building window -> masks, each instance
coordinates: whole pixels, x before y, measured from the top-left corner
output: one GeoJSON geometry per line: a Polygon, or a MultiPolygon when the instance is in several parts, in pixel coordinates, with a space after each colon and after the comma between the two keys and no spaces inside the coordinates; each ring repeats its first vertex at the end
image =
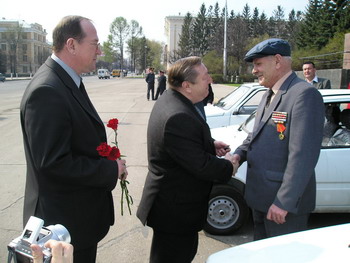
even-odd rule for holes
{"type": "Polygon", "coordinates": [[[27,52],[27,44],[24,44],[22,45],[23,53],[25,53],[27,52]]]}
{"type": "Polygon", "coordinates": [[[1,44],[1,50],[6,51],[7,49],[7,48],[6,44],[1,44]]]}
{"type": "Polygon", "coordinates": [[[28,67],[27,66],[23,66],[23,73],[28,73],[28,67]]]}
{"type": "Polygon", "coordinates": [[[27,55],[23,55],[23,62],[27,62],[28,60],[28,59],[27,55]]]}

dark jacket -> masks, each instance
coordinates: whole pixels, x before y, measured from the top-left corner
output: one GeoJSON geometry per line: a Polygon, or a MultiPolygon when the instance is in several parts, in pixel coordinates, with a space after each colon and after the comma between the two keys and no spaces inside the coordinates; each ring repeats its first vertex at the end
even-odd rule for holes
{"type": "Polygon", "coordinates": [[[180,93],[172,89],[167,89],[154,105],[149,121],[147,137],[148,151],[148,166],[149,170],[146,180],[140,204],[138,208],[137,215],[141,222],[160,231],[171,233],[185,233],[201,230],[206,220],[209,197],[213,182],[227,182],[231,177],[233,169],[231,162],[216,157],[214,143],[208,126],[190,101],[180,93]]]}
{"type": "Polygon", "coordinates": [[[48,58],[38,71],[28,86],[23,96],[20,108],[20,113],[27,167],[27,175],[24,202],[24,225],[31,215],[44,219],[45,225],[62,224],[67,228],[71,235],[74,247],[79,249],[88,247],[95,244],[105,236],[114,221],[113,199],[111,193],[117,182],[118,167],[116,162],[99,157],[96,147],[102,142],[106,142],[106,134],[104,125],[93,107],[88,102],[66,71],[52,59],[48,58]]]}

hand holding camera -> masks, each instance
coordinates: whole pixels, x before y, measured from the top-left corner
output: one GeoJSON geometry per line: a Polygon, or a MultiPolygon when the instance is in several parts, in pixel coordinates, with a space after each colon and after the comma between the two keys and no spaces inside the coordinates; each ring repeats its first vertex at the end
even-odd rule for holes
{"type": "MultiPolygon", "coordinates": [[[[73,263],[73,246],[70,244],[62,241],[50,240],[49,241],[45,243],[45,247],[51,250],[52,257],[51,262],[52,263],[73,263]]],[[[43,254],[42,249],[39,245],[33,244],[31,245],[32,253],[32,254],[34,261],[33,263],[43,263],[43,254]]]]}
{"type": "Polygon", "coordinates": [[[33,263],[33,258],[35,263],[46,263],[50,262],[55,263],[63,263],[74,262],[72,261],[55,261],[53,257],[54,256],[51,252],[51,246],[56,248],[52,252],[57,253],[61,253],[61,256],[65,255],[61,252],[67,253],[68,258],[70,253],[74,250],[68,246],[71,240],[70,234],[66,228],[59,224],[43,227],[44,221],[41,219],[31,216],[26,225],[22,233],[22,235],[14,239],[8,246],[9,255],[8,256],[8,262],[10,263],[13,257],[15,263],[33,263]],[[50,240],[61,241],[53,244],[50,240]],[[38,249],[40,249],[40,260],[38,257],[39,252],[38,249]],[[34,249],[34,254],[32,253],[32,244],[34,249]],[[46,243],[48,243],[49,247],[45,247],[46,243]],[[35,254],[36,258],[34,259],[35,254]]]}

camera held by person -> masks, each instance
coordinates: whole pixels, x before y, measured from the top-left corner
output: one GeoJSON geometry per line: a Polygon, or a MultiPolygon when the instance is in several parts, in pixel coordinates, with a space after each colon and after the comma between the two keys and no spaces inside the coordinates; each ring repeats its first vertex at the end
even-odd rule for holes
{"type": "Polygon", "coordinates": [[[44,227],[44,220],[31,216],[26,225],[21,235],[9,243],[8,248],[8,263],[12,262],[13,258],[15,263],[28,263],[33,262],[33,257],[31,247],[32,244],[36,244],[42,247],[43,255],[43,263],[51,262],[51,252],[49,248],[45,248],[44,244],[51,239],[65,242],[70,243],[71,239],[70,235],[68,231],[63,225],[57,224],[44,227]]]}

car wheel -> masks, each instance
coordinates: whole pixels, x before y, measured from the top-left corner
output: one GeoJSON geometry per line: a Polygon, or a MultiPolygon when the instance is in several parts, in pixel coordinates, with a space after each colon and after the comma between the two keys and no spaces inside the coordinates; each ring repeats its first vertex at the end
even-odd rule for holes
{"type": "Polygon", "coordinates": [[[207,233],[215,235],[224,235],[231,234],[242,226],[246,221],[249,215],[249,209],[242,195],[230,185],[214,185],[210,197],[207,220],[204,229],[207,233]]]}

